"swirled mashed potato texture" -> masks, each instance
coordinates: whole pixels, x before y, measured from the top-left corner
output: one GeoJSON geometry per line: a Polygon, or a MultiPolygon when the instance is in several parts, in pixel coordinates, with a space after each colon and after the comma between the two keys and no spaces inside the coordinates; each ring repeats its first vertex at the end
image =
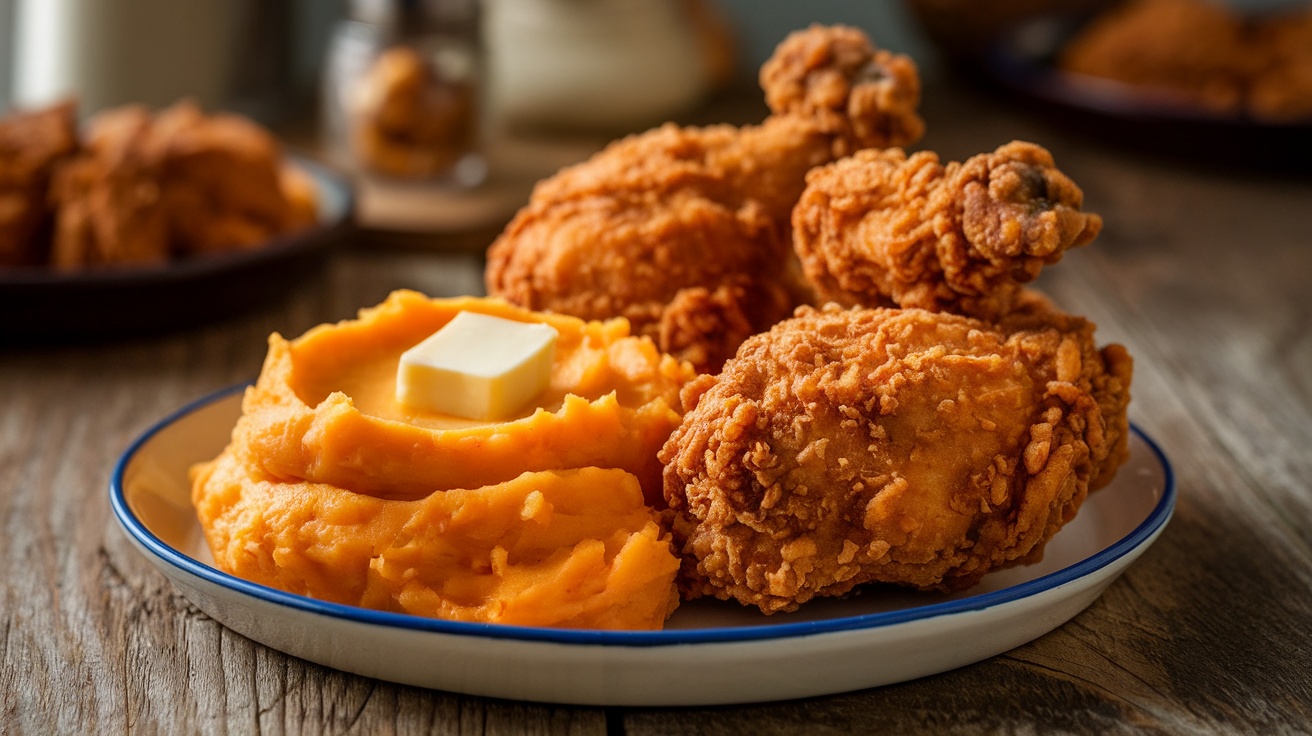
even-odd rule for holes
{"type": "Polygon", "coordinates": [[[630,336],[626,321],[593,322],[524,310],[492,298],[433,299],[401,290],[353,320],[316,327],[293,341],[274,333],[260,377],[243,397],[242,412],[229,444],[216,459],[193,469],[193,501],[218,567],[244,579],[327,601],[454,620],[537,626],[618,629],[658,629],[679,602],[674,581],[679,564],[657,519],[662,473],[656,453],[680,420],[678,391],[694,374],[689,366],[657,351],[649,339],[630,336]],[[463,311],[552,325],[558,334],[549,387],[519,415],[496,421],[482,421],[424,411],[396,401],[395,380],[399,356],[463,311]]]}

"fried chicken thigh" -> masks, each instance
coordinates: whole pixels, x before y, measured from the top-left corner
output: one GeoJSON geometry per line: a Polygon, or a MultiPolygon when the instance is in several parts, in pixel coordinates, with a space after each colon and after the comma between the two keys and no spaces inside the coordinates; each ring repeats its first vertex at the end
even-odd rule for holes
{"type": "Polygon", "coordinates": [[[532,309],[557,311],[591,319],[626,316],[637,333],[654,337],[662,350],[692,362],[701,371],[715,371],[743,339],[788,316],[806,292],[791,252],[788,219],[810,169],[864,148],[906,145],[918,139],[924,128],[918,113],[919,77],[910,59],[874,48],[862,32],[847,27],[814,27],[787,37],[759,74],[772,113],[760,126],[685,128],[668,125],[615,142],[595,157],[538,184],[531,198],[488,251],[487,292],[532,309]]]}
{"type": "Polygon", "coordinates": [[[1056,168],[1051,154],[1038,145],[1017,141],[959,163],[942,164],[935,152],[906,153],[899,149],[862,152],[813,171],[793,213],[794,247],[820,298],[846,305],[914,307],[993,319],[1010,311],[1023,283],[1034,280],[1044,266],[1059,261],[1066,250],[1091,242],[1101,230],[1101,217],[1080,211],[1084,195],[1077,184],[1056,168]]]}
{"type": "Polygon", "coordinates": [[[684,389],[685,420],[660,452],[676,547],[683,557],[682,585],[685,596],[711,595],[756,606],[766,613],[791,610],[812,597],[841,595],[864,583],[889,583],[930,591],[968,588],[992,569],[1037,560],[1050,536],[1074,516],[1089,490],[1107,482],[1127,455],[1127,408],[1132,359],[1119,344],[1097,350],[1090,322],[1060,313],[1028,291],[1001,324],[920,309],[809,307],[745,343],[719,376],[704,375],[684,389]]]}

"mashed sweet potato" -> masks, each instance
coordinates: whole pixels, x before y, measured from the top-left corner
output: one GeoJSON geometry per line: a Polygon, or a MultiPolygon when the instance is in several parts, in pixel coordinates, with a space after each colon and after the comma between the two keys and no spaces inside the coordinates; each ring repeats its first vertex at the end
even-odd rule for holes
{"type": "Polygon", "coordinates": [[[243,414],[221,456],[194,469],[193,501],[218,567],[242,578],[324,600],[455,620],[543,626],[644,629],[659,628],[678,602],[673,579],[679,566],[650,502],[662,493],[657,451],[679,421],[677,392],[693,375],[690,367],[658,352],[649,340],[630,336],[625,321],[595,322],[530,312],[493,299],[433,299],[402,290],[350,321],[317,327],[291,342],[274,333],[260,378],[243,396],[243,414]],[[395,374],[400,355],[464,310],[553,325],[558,334],[550,386],[523,415],[500,421],[480,421],[418,411],[395,401],[395,374]]]}
{"type": "Polygon", "coordinates": [[[244,579],[322,600],[452,620],[539,626],[615,629],[659,628],[678,603],[673,580],[678,564],[631,474],[615,469],[594,468],[526,473],[511,481],[477,489],[440,491],[414,501],[385,500],[324,484],[279,482],[262,475],[237,452],[227,452],[198,471],[196,505],[215,558],[223,569],[244,579]]]}
{"type": "Polygon", "coordinates": [[[315,328],[291,343],[274,333],[260,379],[244,398],[242,430],[255,458],[271,475],[331,484],[389,498],[417,498],[436,490],[478,487],[514,478],[524,471],[597,467],[620,467],[638,476],[649,504],[662,504],[661,467],[655,455],[680,420],[678,391],[692,375],[688,366],[658,352],[649,340],[630,337],[626,321],[589,322],[561,315],[537,314],[498,300],[473,298],[429,299],[415,292],[397,291],[378,307],[362,310],[359,319],[315,328]],[[395,401],[395,373],[401,353],[442,327],[463,309],[505,318],[549,323],[558,332],[551,384],[538,403],[510,420],[487,421],[414,411],[395,401]]]}

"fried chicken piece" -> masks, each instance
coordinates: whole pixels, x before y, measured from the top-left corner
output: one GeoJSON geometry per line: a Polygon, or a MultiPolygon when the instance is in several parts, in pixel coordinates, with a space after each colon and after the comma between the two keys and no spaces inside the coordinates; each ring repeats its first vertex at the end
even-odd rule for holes
{"type": "Polygon", "coordinates": [[[181,102],[157,114],[149,142],[161,160],[164,192],[176,249],[184,253],[201,253],[259,247],[276,235],[308,225],[303,210],[291,207],[283,187],[281,149],[273,136],[250,120],[231,114],[206,115],[192,102],[181,102]]]}
{"type": "Polygon", "coordinates": [[[538,184],[531,198],[488,251],[486,286],[490,294],[532,309],[557,311],[590,319],[626,316],[636,333],[654,337],[663,351],[690,361],[701,371],[715,371],[744,338],[788,316],[805,293],[789,247],[789,217],[809,169],[862,148],[909,144],[920,137],[924,126],[918,115],[919,81],[914,64],[905,57],[875,49],[861,31],[844,27],[814,27],[787,37],[759,74],[772,113],[760,126],[683,128],[671,124],[615,142],[591,159],[538,184]]]}
{"type": "Polygon", "coordinates": [[[838,596],[866,583],[889,583],[924,590],[957,590],[969,587],[992,569],[1039,560],[1046,542],[1074,515],[1090,490],[1108,482],[1127,455],[1127,407],[1133,362],[1121,345],[1095,348],[1092,323],[1056,311],[1037,295],[1028,295],[1001,324],[917,309],[801,307],[795,317],[747,340],[719,376],[701,376],[684,389],[685,419],[660,452],[676,547],[682,556],[681,586],[685,596],[714,595],[772,612],[791,610],[815,596],[838,596]]]}
{"type": "Polygon", "coordinates": [[[1056,167],[1047,150],[1031,143],[1013,142],[960,163],[941,164],[935,152],[906,153],[899,149],[862,152],[809,173],[805,190],[793,212],[794,245],[805,272],[821,299],[849,305],[914,307],[993,319],[1009,311],[1023,284],[1037,277],[1043,266],[1057,262],[1066,250],[1092,242],[1101,229],[1101,217],[1080,211],[1084,193],[1056,167]]]}
{"type": "Polygon", "coordinates": [[[1261,123],[1276,124],[1295,122],[1312,117],[1312,12],[1305,8],[1283,9],[1274,12],[1241,14],[1226,6],[1203,0],[1135,0],[1100,16],[1073,38],[1057,59],[1060,66],[1069,71],[1115,80],[1136,86],[1162,100],[1225,116],[1246,116],[1261,123]]]}
{"type": "Polygon", "coordinates": [[[51,200],[57,210],[56,223],[50,253],[50,265],[61,270],[112,264],[151,264],[166,262],[171,255],[167,216],[164,209],[157,158],[145,143],[151,124],[151,115],[144,107],[126,106],[99,114],[88,123],[85,150],[58,168],[51,189],[51,200]]]}
{"type": "Polygon", "coordinates": [[[1242,18],[1223,5],[1202,0],[1134,0],[1103,14],[1082,30],[1060,54],[1056,63],[1067,71],[1110,79],[1141,87],[1162,97],[1220,113],[1234,113],[1243,108],[1243,80],[1251,74],[1255,59],[1246,40],[1242,18]]]}
{"type": "Polygon", "coordinates": [[[34,264],[44,260],[47,247],[40,235],[51,215],[47,201],[49,185],[56,162],[77,150],[76,124],[74,106],[70,101],[39,110],[12,113],[0,119],[0,266],[34,264]]]}
{"type": "Polygon", "coordinates": [[[141,105],[116,108],[96,116],[87,127],[85,151],[59,166],[51,192],[57,215],[50,262],[58,269],[90,265],[162,263],[175,256],[260,247],[279,235],[311,225],[315,215],[313,184],[283,163],[279,147],[271,135],[249,120],[228,114],[205,115],[194,103],[182,102],[154,115],[141,105]]]}

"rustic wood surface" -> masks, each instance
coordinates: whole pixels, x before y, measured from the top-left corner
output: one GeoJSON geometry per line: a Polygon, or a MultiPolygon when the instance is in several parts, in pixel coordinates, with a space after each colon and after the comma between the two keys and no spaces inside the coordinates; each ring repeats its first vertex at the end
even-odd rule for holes
{"type": "Polygon", "coordinates": [[[198,397],[257,374],[270,330],[295,335],[320,322],[345,318],[400,286],[445,296],[482,291],[477,248],[378,248],[362,237],[285,296],[252,312],[179,332],[92,344],[0,347],[0,577],[0,733],[533,733],[537,734],[792,733],[1312,733],[1312,178],[1211,166],[1207,149],[1193,163],[1129,152],[955,83],[942,81],[928,85],[924,110],[931,131],[921,146],[957,159],[1020,137],[1046,144],[1086,192],[1086,206],[1107,218],[1103,236],[1043,275],[1039,285],[1067,308],[1096,320],[1101,341],[1122,341],[1137,359],[1131,417],[1161,444],[1178,474],[1179,502],[1175,517],[1158,542],[1086,611],[1045,637],[979,664],[904,684],[801,701],[718,708],[602,709],[509,702],[418,689],[346,674],[283,655],[230,632],[195,608],[131,547],[110,516],[106,482],[115,460],[134,437],[167,413],[198,397]]]}

